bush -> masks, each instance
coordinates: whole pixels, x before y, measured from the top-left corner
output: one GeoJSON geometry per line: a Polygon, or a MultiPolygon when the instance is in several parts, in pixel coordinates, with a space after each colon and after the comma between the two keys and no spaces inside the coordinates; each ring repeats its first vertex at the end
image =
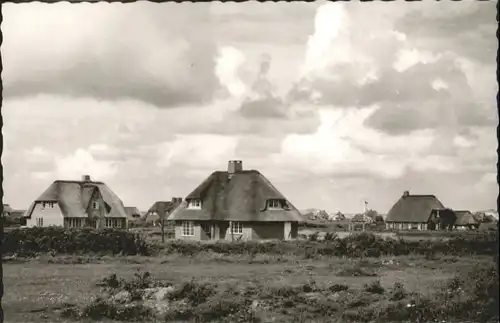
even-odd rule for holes
{"type": "Polygon", "coordinates": [[[382,294],[386,291],[385,290],[378,279],[369,284],[365,284],[364,289],[367,292],[375,294],[382,294]]]}
{"type": "Polygon", "coordinates": [[[97,253],[105,253],[131,255],[150,255],[154,249],[140,236],[126,231],[109,229],[101,230],[89,229],[85,228],[79,229],[67,229],[59,227],[34,227],[32,228],[17,229],[4,233],[3,250],[4,254],[9,255],[15,254],[19,256],[33,256],[39,253],[66,254],[97,253]]]}
{"type": "Polygon", "coordinates": [[[104,318],[122,321],[142,321],[146,318],[152,317],[154,315],[151,309],[148,308],[141,304],[128,304],[122,305],[113,303],[98,297],[84,308],[78,316],[78,318],[89,318],[95,320],[100,320],[104,318]]]}
{"type": "Polygon", "coordinates": [[[390,300],[393,301],[399,301],[403,299],[407,296],[407,293],[405,289],[403,284],[399,282],[395,282],[391,292],[390,300]]]}
{"type": "Polygon", "coordinates": [[[449,241],[441,240],[407,241],[401,238],[397,239],[385,239],[375,234],[366,232],[350,235],[344,238],[339,238],[333,233],[327,233],[324,240],[318,241],[319,233],[315,233],[309,237],[309,241],[274,241],[270,242],[252,241],[244,241],[232,242],[220,241],[208,244],[198,242],[178,241],[170,241],[160,246],[150,245],[141,235],[130,232],[118,230],[68,229],[54,227],[50,228],[38,228],[16,229],[5,233],[4,246],[4,255],[33,256],[39,253],[65,254],[98,253],[105,253],[131,255],[153,255],[160,251],[166,254],[174,253],[191,256],[203,252],[231,255],[255,255],[259,254],[280,255],[288,254],[310,258],[321,256],[352,257],[378,257],[384,255],[397,255],[420,254],[432,258],[442,255],[496,255],[498,251],[496,233],[455,234],[449,241]]]}

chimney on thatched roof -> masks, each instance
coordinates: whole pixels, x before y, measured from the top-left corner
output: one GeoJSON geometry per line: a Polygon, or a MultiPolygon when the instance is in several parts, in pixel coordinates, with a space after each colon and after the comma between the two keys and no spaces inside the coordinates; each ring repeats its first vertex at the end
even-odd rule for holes
{"type": "Polygon", "coordinates": [[[90,182],[91,180],[91,179],[90,175],[82,175],[82,181],[85,182],[90,182]]]}
{"type": "Polygon", "coordinates": [[[230,160],[228,163],[228,172],[229,178],[234,174],[243,170],[242,163],[242,161],[240,160],[230,160]]]}
{"type": "Polygon", "coordinates": [[[403,193],[403,197],[407,197],[411,195],[410,194],[409,191],[404,191],[403,193]]]}

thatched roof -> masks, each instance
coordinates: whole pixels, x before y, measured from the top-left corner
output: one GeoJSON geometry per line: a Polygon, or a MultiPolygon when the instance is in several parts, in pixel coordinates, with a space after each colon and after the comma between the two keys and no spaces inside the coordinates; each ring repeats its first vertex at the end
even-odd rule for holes
{"type": "Polygon", "coordinates": [[[13,211],[12,207],[8,204],[3,204],[3,211],[4,215],[6,213],[11,213],[13,211]]]}
{"type": "Polygon", "coordinates": [[[140,217],[141,215],[141,214],[140,210],[136,207],[125,207],[125,211],[127,215],[127,217],[132,218],[136,217],[140,217]]]}
{"type": "Polygon", "coordinates": [[[298,210],[272,185],[268,179],[259,172],[255,170],[240,170],[231,174],[226,171],[215,171],[192,192],[188,195],[183,203],[172,212],[168,219],[171,220],[205,220],[238,221],[297,222],[304,222],[303,218],[298,210]],[[276,210],[267,209],[267,201],[271,199],[281,200],[285,205],[284,209],[276,210]],[[186,209],[187,201],[193,199],[201,199],[202,205],[201,210],[193,209],[186,209]]]}
{"type": "Polygon", "coordinates": [[[174,210],[177,205],[181,203],[182,199],[180,198],[172,198],[172,200],[170,201],[156,201],[148,210],[145,214],[143,218],[147,221],[155,221],[159,220],[160,216],[164,215],[167,216],[174,210]]]}
{"type": "Polygon", "coordinates": [[[454,211],[457,217],[457,220],[455,221],[455,225],[460,226],[464,226],[476,224],[480,223],[476,220],[471,212],[466,210],[456,210],[454,211]]]}
{"type": "Polygon", "coordinates": [[[410,195],[406,193],[399,199],[389,211],[386,218],[386,222],[420,223],[425,223],[428,221],[432,211],[437,210],[445,209],[444,205],[433,195],[410,195]]]}
{"type": "Polygon", "coordinates": [[[88,217],[87,211],[92,197],[95,193],[101,195],[106,205],[107,210],[106,217],[127,217],[123,203],[113,192],[107,185],[102,182],[88,181],[77,181],[57,180],[50,186],[35,200],[24,216],[30,217],[36,204],[40,202],[57,202],[61,210],[64,217],[88,217]]]}
{"type": "Polygon", "coordinates": [[[365,214],[355,214],[350,220],[351,222],[356,223],[366,223],[373,222],[373,219],[368,216],[365,214]]]}

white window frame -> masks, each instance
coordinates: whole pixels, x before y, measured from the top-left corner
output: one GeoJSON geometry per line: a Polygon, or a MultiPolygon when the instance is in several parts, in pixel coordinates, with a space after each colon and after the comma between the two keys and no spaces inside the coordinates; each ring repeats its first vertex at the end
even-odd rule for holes
{"type": "Polygon", "coordinates": [[[194,236],[194,221],[182,221],[182,222],[181,226],[182,236],[194,236]]]}
{"type": "Polygon", "coordinates": [[[271,209],[282,209],[282,204],[280,200],[275,199],[272,199],[268,200],[268,208],[271,209]]]}
{"type": "Polygon", "coordinates": [[[189,200],[188,204],[188,208],[191,209],[201,209],[201,205],[202,205],[201,199],[191,199],[193,200],[189,200]]]}
{"type": "Polygon", "coordinates": [[[36,221],[36,225],[40,227],[43,227],[43,217],[39,217],[41,218],[37,218],[36,221]]]}
{"type": "Polygon", "coordinates": [[[98,201],[93,201],[93,210],[99,210],[100,206],[98,201]]]}
{"type": "Polygon", "coordinates": [[[113,226],[112,227],[113,223],[112,218],[105,218],[105,228],[112,228],[113,226]]]}
{"type": "Polygon", "coordinates": [[[232,234],[243,234],[243,223],[241,222],[232,222],[231,225],[231,230],[232,234]]]}

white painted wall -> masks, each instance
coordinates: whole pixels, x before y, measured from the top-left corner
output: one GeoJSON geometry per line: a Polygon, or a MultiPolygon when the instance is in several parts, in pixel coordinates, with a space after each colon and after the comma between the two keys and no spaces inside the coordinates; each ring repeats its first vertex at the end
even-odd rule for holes
{"type": "Polygon", "coordinates": [[[33,227],[37,226],[37,218],[43,218],[43,227],[54,226],[64,226],[64,218],[61,210],[58,203],[54,203],[54,207],[52,208],[47,207],[43,208],[41,203],[36,203],[32,213],[30,219],[27,219],[26,226],[29,227],[33,227]]]}

